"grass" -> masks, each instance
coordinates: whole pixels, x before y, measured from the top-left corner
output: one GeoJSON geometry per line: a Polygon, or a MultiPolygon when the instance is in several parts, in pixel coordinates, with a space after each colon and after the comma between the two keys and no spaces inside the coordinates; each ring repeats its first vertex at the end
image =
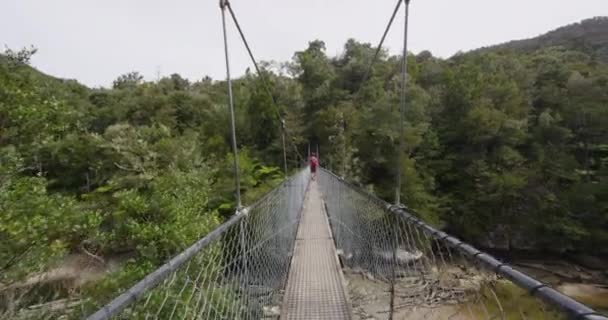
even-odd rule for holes
{"type": "Polygon", "coordinates": [[[507,281],[497,281],[486,285],[476,295],[471,308],[476,317],[483,318],[510,320],[521,319],[566,319],[566,317],[555,308],[546,304],[539,299],[532,296],[524,290],[507,281]]]}

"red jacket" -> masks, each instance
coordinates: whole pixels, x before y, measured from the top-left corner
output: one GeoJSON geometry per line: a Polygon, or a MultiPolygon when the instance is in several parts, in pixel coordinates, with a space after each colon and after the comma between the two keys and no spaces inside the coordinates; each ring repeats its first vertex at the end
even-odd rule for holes
{"type": "Polygon", "coordinates": [[[310,165],[311,167],[316,168],[318,165],[318,160],[315,156],[311,156],[309,160],[310,165]]]}

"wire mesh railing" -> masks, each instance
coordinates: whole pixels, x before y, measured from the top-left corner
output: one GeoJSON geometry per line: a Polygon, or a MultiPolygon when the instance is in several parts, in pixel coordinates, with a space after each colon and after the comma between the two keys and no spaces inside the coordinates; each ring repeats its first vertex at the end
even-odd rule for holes
{"type": "Polygon", "coordinates": [[[347,182],[326,170],[320,170],[319,179],[338,253],[344,266],[355,319],[516,319],[608,319],[590,308],[570,298],[463,242],[424,223],[407,212],[405,208],[392,206],[386,202],[347,182]]]}
{"type": "Polygon", "coordinates": [[[89,317],[90,320],[111,319],[273,319],[277,318],[288,273],[300,214],[309,180],[309,170],[303,170],[290,178],[252,205],[240,210],[236,215],[179,255],[89,317]]]}

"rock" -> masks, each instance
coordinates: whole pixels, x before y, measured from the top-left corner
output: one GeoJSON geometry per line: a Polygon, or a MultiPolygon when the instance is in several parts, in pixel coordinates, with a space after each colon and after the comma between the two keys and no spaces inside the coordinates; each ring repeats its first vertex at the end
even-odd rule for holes
{"type": "Polygon", "coordinates": [[[575,299],[592,307],[603,309],[608,308],[608,289],[603,287],[600,285],[590,284],[570,283],[566,283],[557,287],[557,290],[575,299]]]}
{"type": "Polygon", "coordinates": [[[607,270],[608,268],[608,263],[605,261],[603,261],[599,258],[592,256],[588,255],[584,255],[580,254],[582,255],[577,255],[573,257],[576,262],[584,267],[595,270],[607,270]]]}
{"type": "MultiPolygon", "coordinates": [[[[416,250],[412,252],[401,249],[397,249],[395,253],[395,257],[397,261],[397,263],[402,264],[408,264],[415,261],[419,260],[423,255],[422,251],[416,250]]],[[[390,251],[383,251],[376,254],[385,261],[393,261],[393,253],[390,251]]]]}
{"type": "Polygon", "coordinates": [[[270,307],[264,306],[263,308],[263,312],[265,317],[269,317],[280,316],[280,307],[278,306],[274,306],[270,307]]]}
{"type": "Polygon", "coordinates": [[[480,275],[476,275],[465,278],[457,280],[459,281],[459,287],[464,290],[470,292],[477,292],[481,290],[483,284],[487,282],[488,278],[484,276],[480,275]]]}
{"type": "Polygon", "coordinates": [[[370,273],[369,272],[365,272],[364,275],[366,278],[372,281],[375,281],[375,277],[370,273]]]}
{"type": "Polygon", "coordinates": [[[582,273],[578,274],[579,278],[587,282],[589,282],[593,280],[594,279],[593,275],[586,273],[582,273]]]}

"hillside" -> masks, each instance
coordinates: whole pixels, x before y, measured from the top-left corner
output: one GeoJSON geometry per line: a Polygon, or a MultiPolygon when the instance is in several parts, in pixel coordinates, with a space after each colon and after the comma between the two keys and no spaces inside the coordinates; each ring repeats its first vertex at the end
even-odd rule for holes
{"type": "MultiPolygon", "coordinates": [[[[32,74],[36,77],[50,81],[63,82],[72,82],[76,80],[60,78],[46,73],[36,68],[29,65],[29,61],[25,64],[20,64],[20,72],[28,72],[32,74]]],[[[19,61],[20,57],[13,57],[12,59],[6,54],[0,53],[0,64],[6,64],[10,63],[16,59],[19,61]]],[[[33,54],[37,51],[28,51],[33,54]]],[[[19,53],[12,53],[13,55],[17,55],[19,53]]]]}
{"type": "MultiPolygon", "coordinates": [[[[277,114],[284,116],[289,145],[287,160],[290,170],[299,167],[310,144],[320,150],[321,164],[391,202],[395,193],[396,168],[401,168],[401,199],[417,216],[475,245],[511,251],[528,250],[595,255],[608,252],[608,64],[600,62],[608,60],[608,18],[596,18],[555,30],[537,38],[512,42],[445,60],[428,55],[408,56],[409,72],[401,163],[398,159],[401,87],[400,56],[381,55],[367,80],[363,79],[376,48],[369,44],[348,40],[342,56],[328,56],[323,40],[312,41],[289,61],[291,77],[264,69],[266,81],[250,73],[233,81],[242,196],[244,205],[252,203],[283,179],[282,123],[277,114]],[[566,55],[562,50],[541,50],[556,45],[567,47],[566,55]]],[[[80,319],[205,235],[234,213],[234,185],[230,119],[225,82],[204,80],[190,81],[176,74],[150,82],[135,71],[118,77],[108,89],[89,89],[73,80],[60,80],[44,74],[27,64],[35,50],[24,50],[0,56],[0,285],[0,319],[5,319],[21,309],[64,301],[91,302],[74,309],[74,318],[80,319]],[[112,269],[108,277],[86,280],[76,272],[63,272],[81,260],[96,267],[96,275],[112,269]],[[27,299],[14,299],[24,286],[29,286],[27,299]]]]}
{"type": "Polygon", "coordinates": [[[567,49],[581,51],[604,63],[608,63],[608,17],[604,16],[584,20],[580,22],[561,27],[540,36],[528,39],[510,41],[502,44],[482,48],[474,51],[484,51],[500,49],[507,49],[526,52],[532,52],[542,48],[548,47],[561,46],[567,49]]]}

